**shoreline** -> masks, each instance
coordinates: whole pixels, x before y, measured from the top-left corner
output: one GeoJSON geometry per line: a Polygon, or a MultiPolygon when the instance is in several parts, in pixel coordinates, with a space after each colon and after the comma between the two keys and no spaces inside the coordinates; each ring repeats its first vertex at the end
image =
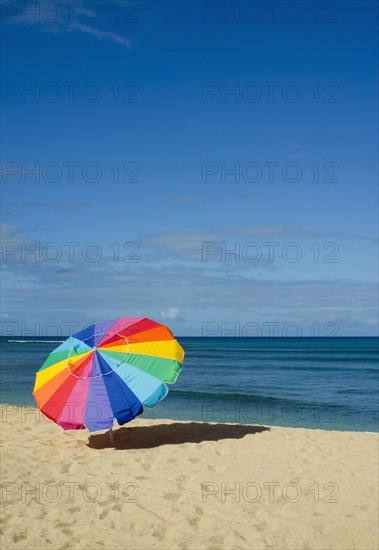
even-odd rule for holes
{"type": "Polygon", "coordinates": [[[378,434],[253,425],[209,423],[164,419],[154,420],[141,418],[114,430],[112,443],[107,432],[65,431],[53,422],[36,420],[35,408],[22,416],[13,414],[1,419],[3,506],[2,549],[7,550],[87,550],[102,549],[219,550],[260,548],[372,550],[377,547],[378,509],[378,434]]]}
{"type": "MultiPolygon", "coordinates": [[[[273,428],[309,430],[313,432],[316,431],[342,433],[361,433],[379,435],[379,431],[374,431],[350,429],[332,429],[304,426],[291,426],[280,424],[259,423],[257,422],[252,423],[226,422],[191,419],[173,418],[164,417],[160,418],[151,418],[140,415],[128,424],[132,427],[133,423],[137,422],[141,420],[148,421],[157,421],[185,423],[192,422],[197,423],[229,425],[250,426],[255,426],[273,428]]],[[[20,412],[30,410],[37,411],[42,420],[54,424],[54,422],[50,420],[38,409],[37,404],[31,405],[16,405],[13,403],[0,403],[0,410],[1,422],[5,414],[10,416],[14,413],[10,411],[4,411],[4,408],[10,407],[20,411],[20,412]]],[[[125,427],[127,424],[121,426],[115,421],[114,429],[125,427]]]]}

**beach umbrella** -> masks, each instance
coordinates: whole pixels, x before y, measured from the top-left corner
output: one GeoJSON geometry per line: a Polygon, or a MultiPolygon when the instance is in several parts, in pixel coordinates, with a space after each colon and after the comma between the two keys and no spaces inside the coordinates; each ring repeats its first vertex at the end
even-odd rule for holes
{"type": "Polygon", "coordinates": [[[184,358],[184,351],[166,326],[146,318],[120,318],[111,321],[92,325],[69,338],[53,351],[49,355],[37,373],[33,394],[41,412],[66,430],[88,428],[91,432],[111,428],[115,418],[120,425],[132,420],[143,412],[144,406],[151,408],[164,398],[168,392],[167,383],[174,383],[181,369],[184,358]]]}

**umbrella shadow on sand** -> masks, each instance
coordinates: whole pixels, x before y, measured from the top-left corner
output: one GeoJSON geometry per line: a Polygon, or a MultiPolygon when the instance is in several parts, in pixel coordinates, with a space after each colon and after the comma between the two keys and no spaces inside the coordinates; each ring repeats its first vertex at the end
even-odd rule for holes
{"type": "Polygon", "coordinates": [[[240,439],[247,435],[260,433],[271,430],[267,427],[250,425],[228,424],[214,424],[195,422],[181,423],[162,424],[147,426],[124,427],[113,432],[113,443],[111,440],[108,433],[96,434],[90,435],[89,439],[88,446],[95,449],[113,448],[118,450],[127,449],[138,449],[158,447],[164,445],[177,445],[185,443],[200,443],[204,441],[218,441],[224,439],[240,439]]]}

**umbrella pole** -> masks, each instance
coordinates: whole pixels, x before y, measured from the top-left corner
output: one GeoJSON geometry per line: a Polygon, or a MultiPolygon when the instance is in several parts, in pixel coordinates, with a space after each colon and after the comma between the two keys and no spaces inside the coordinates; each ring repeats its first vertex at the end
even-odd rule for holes
{"type": "Polygon", "coordinates": [[[114,443],[114,439],[113,428],[110,428],[108,432],[110,442],[113,444],[114,443]]]}

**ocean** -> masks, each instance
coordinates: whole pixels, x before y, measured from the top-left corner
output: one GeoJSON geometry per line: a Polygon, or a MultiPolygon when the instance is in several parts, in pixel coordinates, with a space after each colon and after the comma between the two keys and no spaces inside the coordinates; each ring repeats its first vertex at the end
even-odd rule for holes
{"type": "MultiPolygon", "coordinates": [[[[186,354],[184,367],[176,383],[169,386],[170,391],[167,397],[153,409],[145,409],[143,417],[215,422],[235,422],[245,424],[259,424],[329,430],[377,432],[379,423],[379,376],[378,363],[379,339],[375,337],[261,338],[223,338],[183,337],[178,339],[186,354]]],[[[36,372],[49,354],[65,338],[53,338],[1,337],[0,402],[15,405],[36,406],[32,394],[36,372]]]]}

